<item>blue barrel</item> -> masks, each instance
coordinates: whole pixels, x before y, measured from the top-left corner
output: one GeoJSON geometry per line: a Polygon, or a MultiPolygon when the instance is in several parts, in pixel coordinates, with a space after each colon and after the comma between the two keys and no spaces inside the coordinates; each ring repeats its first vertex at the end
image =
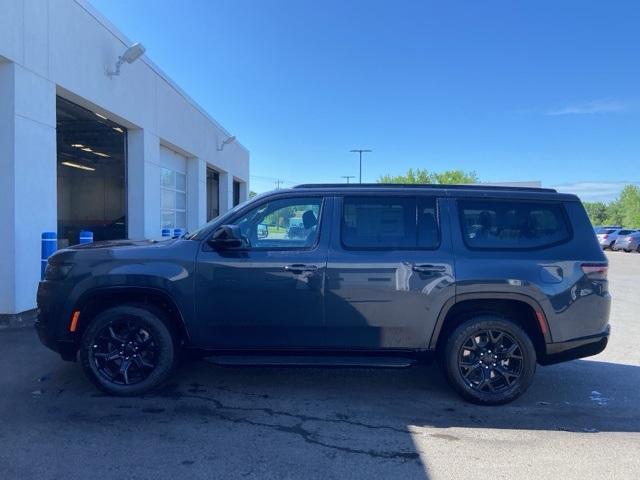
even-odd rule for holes
{"type": "Polygon", "coordinates": [[[161,233],[162,237],[171,237],[171,229],[167,228],[163,228],[161,233]]]}
{"type": "Polygon", "coordinates": [[[79,236],[79,242],[80,244],[93,243],[93,232],[89,231],[81,230],[79,236]]]}
{"type": "Polygon", "coordinates": [[[181,228],[175,228],[173,232],[173,236],[174,238],[178,238],[182,236],[184,234],[184,230],[181,228]]]}
{"type": "Polygon", "coordinates": [[[57,250],[57,236],[55,232],[44,232],[41,236],[41,279],[44,279],[45,272],[47,263],[47,259],[57,250]]]}

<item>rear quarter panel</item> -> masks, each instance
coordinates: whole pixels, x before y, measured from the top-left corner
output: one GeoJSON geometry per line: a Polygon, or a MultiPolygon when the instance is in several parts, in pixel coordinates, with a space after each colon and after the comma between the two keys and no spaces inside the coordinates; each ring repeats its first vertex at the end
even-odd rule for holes
{"type": "Polygon", "coordinates": [[[465,244],[458,212],[457,199],[452,198],[451,212],[455,212],[452,223],[457,285],[456,296],[462,298],[473,293],[522,295],[531,299],[541,308],[549,327],[549,341],[558,342],[600,333],[605,329],[608,322],[610,303],[607,282],[594,282],[585,276],[581,267],[582,263],[603,262],[608,261],[599,246],[592,227],[579,201],[563,201],[571,227],[571,238],[564,243],[552,247],[522,250],[497,250],[471,249],[465,244]]]}

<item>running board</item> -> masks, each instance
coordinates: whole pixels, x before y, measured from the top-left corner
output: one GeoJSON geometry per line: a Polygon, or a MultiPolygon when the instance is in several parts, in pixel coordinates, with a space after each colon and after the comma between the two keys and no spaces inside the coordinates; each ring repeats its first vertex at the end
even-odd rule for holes
{"type": "Polygon", "coordinates": [[[378,357],[373,356],[369,357],[363,356],[359,357],[353,356],[297,356],[287,355],[283,356],[265,355],[217,355],[204,358],[205,361],[219,365],[232,366],[290,366],[313,367],[321,366],[334,367],[367,367],[400,368],[409,367],[415,363],[414,359],[399,357],[386,357],[382,356],[378,357]]]}

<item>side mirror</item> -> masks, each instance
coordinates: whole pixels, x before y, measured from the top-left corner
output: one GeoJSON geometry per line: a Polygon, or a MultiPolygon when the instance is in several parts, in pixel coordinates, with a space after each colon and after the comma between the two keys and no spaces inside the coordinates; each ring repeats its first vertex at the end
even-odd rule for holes
{"type": "Polygon", "coordinates": [[[233,249],[242,247],[243,243],[241,231],[238,225],[223,225],[216,229],[211,237],[208,241],[208,244],[213,248],[217,250],[233,249]]]}
{"type": "Polygon", "coordinates": [[[257,238],[260,239],[267,238],[269,234],[268,227],[266,224],[258,224],[257,227],[257,238]]]}

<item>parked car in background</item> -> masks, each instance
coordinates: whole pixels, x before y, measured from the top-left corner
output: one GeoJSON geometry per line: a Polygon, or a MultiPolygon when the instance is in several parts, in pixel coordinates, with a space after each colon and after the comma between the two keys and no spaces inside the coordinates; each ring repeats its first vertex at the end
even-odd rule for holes
{"type": "Polygon", "coordinates": [[[597,234],[598,242],[603,249],[612,249],[615,243],[619,236],[625,236],[636,232],[636,230],[628,229],[605,229],[598,233],[597,234]]]}
{"type": "Polygon", "coordinates": [[[615,242],[613,246],[613,250],[623,250],[626,252],[630,252],[635,251],[640,253],[640,232],[636,231],[636,232],[626,235],[619,235],[615,242]]]}
{"type": "Polygon", "coordinates": [[[604,232],[605,230],[609,230],[611,229],[615,230],[616,229],[620,229],[624,228],[620,225],[614,225],[612,226],[594,226],[594,230],[596,234],[604,232]]]}

